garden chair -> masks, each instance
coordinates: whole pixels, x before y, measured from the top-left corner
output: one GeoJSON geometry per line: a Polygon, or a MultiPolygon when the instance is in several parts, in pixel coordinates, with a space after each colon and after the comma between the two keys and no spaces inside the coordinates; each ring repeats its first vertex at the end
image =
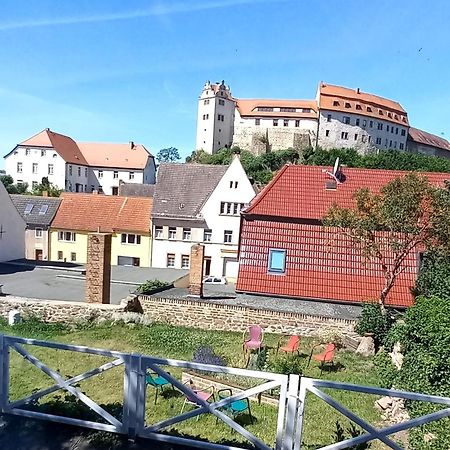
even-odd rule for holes
{"type": "Polygon", "coordinates": [[[299,356],[299,352],[300,336],[295,335],[291,335],[286,345],[282,345],[284,340],[290,335],[285,335],[279,338],[276,353],[277,355],[280,351],[293,354],[296,352],[299,356]]]}
{"type": "MultiPolygon", "coordinates": [[[[243,333],[243,344],[244,360],[246,360],[247,353],[257,349],[258,353],[261,350],[263,342],[263,335],[264,333],[262,327],[255,325],[251,325],[248,330],[243,333]]],[[[248,365],[248,359],[247,362],[248,365]]]]}
{"type": "Polygon", "coordinates": [[[328,343],[325,348],[324,352],[317,354],[313,354],[314,349],[318,346],[323,344],[317,344],[312,348],[310,357],[308,363],[307,368],[309,366],[311,359],[313,359],[319,362],[321,370],[320,374],[322,375],[323,368],[325,363],[330,363],[334,366],[334,360],[336,349],[336,345],[332,343],[328,343]]]}
{"type": "MultiPolygon", "coordinates": [[[[248,410],[248,412],[250,419],[252,425],[253,423],[253,417],[251,411],[249,398],[244,398],[246,399],[232,401],[232,402],[225,406],[223,408],[232,415],[233,419],[240,414],[241,414],[248,410]]],[[[220,400],[224,399],[233,395],[232,390],[228,388],[218,390],[218,399],[220,400]]]]}
{"type": "MultiPolygon", "coordinates": [[[[171,385],[173,390],[174,389],[172,384],[165,378],[153,372],[147,372],[146,377],[146,382],[147,386],[152,386],[155,390],[155,395],[154,403],[155,405],[157,401],[158,391],[159,389],[162,395],[164,386],[171,385]]],[[[169,371],[168,374],[170,375],[169,371]]]]}
{"type": "MultiPolygon", "coordinates": [[[[212,385],[202,389],[197,389],[191,380],[188,381],[183,384],[188,385],[188,383],[190,388],[194,393],[194,394],[202,400],[207,401],[211,400],[215,403],[215,398],[214,394],[216,389],[212,385]]],[[[182,414],[186,405],[189,404],[197,407],[201,406],[198,400],[194,395],[185,394],[184,393],[185,397],[180,414],[182,414]]],[[[198,415],[197,420],[199,419],[200,415],[198,415]]]]}

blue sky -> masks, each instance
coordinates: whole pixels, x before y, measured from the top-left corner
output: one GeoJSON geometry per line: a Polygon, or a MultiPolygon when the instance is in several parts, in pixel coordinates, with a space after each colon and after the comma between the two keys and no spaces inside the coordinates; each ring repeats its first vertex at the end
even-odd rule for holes
{"type": "Polygon", "coordinates": [[[450,5],[449,1],[386,0],[368,1],[344,0],[147,0],[2,0],[0,22],[0,149],[3,156],[18,143],[46,127],[82,141],[139,142],[155,153],[163,147],[176,146],[184,157],[194,149],[196,122],[197,98],[206,79],[217,81],[223,79],[230,85],[234,96],[245,98],[314,98],[319,80],[363,90],[399,101],[408,112],[411,124],[450,139],[450,35],[449,31],[450,5]]]}

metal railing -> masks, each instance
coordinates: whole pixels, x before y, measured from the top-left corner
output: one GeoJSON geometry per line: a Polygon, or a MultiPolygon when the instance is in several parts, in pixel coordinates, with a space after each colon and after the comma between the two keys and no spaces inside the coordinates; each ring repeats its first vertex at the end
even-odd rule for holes
{"type": "Polygon", "coordinates": [[[320,448],[320,450],[339,450],[376,439],[395,450],[402,450],[400,446],[388,437],[392,434],[450,416],[450,398],[313,379],[294,375],[286,375],[204,364],[84,347],[10,336],[0,335],[0,413],[51,421],[128,435],[130,438],[141,437],[199,448],[223,450],[240,448],[171,435],[161,431],[165,428],[204,414],[211,414],[242,436],[256,448],[266,450],[302,450],[303,426],[307,392],[314,394],[365,431],[362,435],[320,448]],[[332,389],[429,402],[446,405],[442,410],[380,429],[376,428],[329,396],[323,389],[332,389]],[[252,397],[274,389],[279,391],[276,431],[273,446],[268,445],[225,413],[223,408],[235,401],[252,397]],[[240,376],[254,380],[254,386],[228,397],[210,403],[201,398],[189,387],[165,370],[163,366],[240,376]],[[145,423],[146,403],[146,374],[149,369],[167,380],[174,388],[190,398],[194,398],[199,408],[150,424],[145,423]],[[84,393],[77,387],[78,383],[89,379],[123,365],[123,391],[121,420],[114,416],[84,393]],[[65,378],[56,370],[51,368],[28,350],[23,345],[108,357],[111,361],[75,376],[65,378]],[[10,351],[14,351],[53,380],[54,384],[18,400],[10,401],[10,351]],[[67,417],[29,409],[29,405],[58,390],[65,390],[97,414],[104,422],[67,417]]]}

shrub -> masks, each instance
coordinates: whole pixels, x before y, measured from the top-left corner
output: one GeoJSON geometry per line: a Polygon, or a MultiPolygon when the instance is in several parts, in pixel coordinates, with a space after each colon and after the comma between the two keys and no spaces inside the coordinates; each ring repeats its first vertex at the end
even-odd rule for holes
{"type": "MultiPolygon", "coordinates": [[[[351,423],[346,429],[341,425],[339,421],[336,421],[336,430],[334,434],[334,443],[339,443],[347,439],[356,437],[360,436],[363,432],[356,428],[355,424],[351,423]]],[[[365,442],[367,443],[358,444],[354,446],[349,447],[349,450],[365,450],[370,448],[371,444],[370,442],[365,442]]]]}
{"type": "Polygon", "coordinates": [[[383,343],[388,333],[394,322],[394,320],[390,312],[387,310],[387,314],[383,314],[380,305],[375,303],[365,303],[362,308],[362,312],[361,317],[355,327],[355,330],[358,334],[363,335],[367,333],[373,333],[374,335],[375,344],[378,348],[383,343]]]}
{"type": "Polygon", "coordinates": [[[415,287],[413,290],[413,294],[417,296],[422,295],[429,297],[435,295],[444,298],[450,298],[450,256],[443,252],[434,251],[426,254],[425,255],[415,287]]]}
{"type": "Polygon", "coordinates": [[[275,373],[286,374],[295,374],[302,375],[304,368],[305,361],[297,355],[285,355],[275,358],[268,366],[268,370],[275,373]]]}
{"type": "Polygon", "coordinates": [[[148,280],[146,281],[138,287],[136,291],[139,293],[144,294],[150,293],[155,290],[158,289],[166,287],[170,285],[171,284],[167,282],[154,279],[155,280],[148,280]]]}
{"type": "Polygon", "coordinates": [[[381,387],[390,389],[394,386],[399,376],[399,372],[392,362],[390,355],[384,350],[380,350],[375,356],[374,359],[374,363],[377,374],[380,381],[381,387]]]}

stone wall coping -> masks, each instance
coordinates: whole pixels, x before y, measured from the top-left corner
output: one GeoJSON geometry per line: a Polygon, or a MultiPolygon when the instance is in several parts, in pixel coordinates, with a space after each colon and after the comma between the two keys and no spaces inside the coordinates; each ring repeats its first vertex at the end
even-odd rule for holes
{"type": "Polygon", "coordinates": [[[34,304],[34,305],[51,306],[64,306],[69,308],[74,307],[96,309],[116,311],[116,310],[120,311],[124,308],[120,305],[109,304],[91,303],[87,303],[83,301],[70,301],[56,300],[38,299],[22,297],[9,296],[5,296],[0,299],[0,303],[5,303],[20,306],[20,305],[27,306],[34,304]]]}

